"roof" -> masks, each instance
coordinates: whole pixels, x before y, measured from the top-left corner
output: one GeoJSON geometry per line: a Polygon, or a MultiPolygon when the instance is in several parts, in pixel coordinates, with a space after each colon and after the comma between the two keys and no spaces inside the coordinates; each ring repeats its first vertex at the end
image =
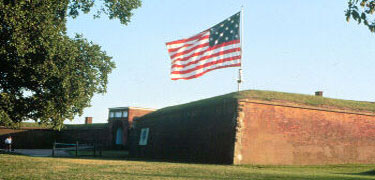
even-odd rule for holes
{"type": "Polygon", "coordinates": [[[244,90],[246,91],[235,92],[223,95],[196,101],[184,104],[163,108],[147,115],[146,116],[150,115],[163,114],[171,111],[184,109],[185,108],[191,108],[197,106],[214,104],[220,102],[234,100],[238,101],[241,100],[259,100],[271,102],[286,102],[293,103],[297,105],[304,105],[316,107],[339,109],[354,111],[369,112],[375,113],[375,103],[371,102],[348,100],[336,99],[319,96],[302,94],[291,93],[270,91],[260,90],[244,90]]]}

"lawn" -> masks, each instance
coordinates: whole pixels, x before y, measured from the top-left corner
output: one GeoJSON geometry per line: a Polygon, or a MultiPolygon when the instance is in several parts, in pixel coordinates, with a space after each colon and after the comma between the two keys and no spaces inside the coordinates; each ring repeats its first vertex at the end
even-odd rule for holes
{"type": "Polygon", "coordinates": [[[32,157],[17,155],[0,154],[0,179],[261,179],[268,180],[279,179],[320,179],[324,180],[333,179],[341,179],[345,180],[350,179],[375,179],[374,165],[341,165],[319,166],[257,166],[247,165],[243,166],[225,165],[192,164],[184,163],[154,162],[127,160],[80,159],[70,158],[46,158],[32,157]]]}

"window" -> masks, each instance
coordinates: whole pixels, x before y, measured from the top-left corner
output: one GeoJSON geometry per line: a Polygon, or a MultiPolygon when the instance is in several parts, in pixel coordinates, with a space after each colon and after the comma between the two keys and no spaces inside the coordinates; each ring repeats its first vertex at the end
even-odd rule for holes
{"type": "Polygon", "coordinates": [[[116,118],[120,118],[122,113],[123,112],[115,112],[115,116],[116,118]]]}
{"type": "Polygon", "coordinates": [[[112,118],[114,117],[114,112],[110,112],[109,117],[112,118]]]}
{"type": "Polygon", "coordinates": [[[128,112],[127,111],[123,111],[122,117],[126,117],[124,118],[128,117],[128,112]]]}
{"type": "Polygon", "coordinates": [[[147,145],[148,136],[149,132],[149,128],[143,128],[141,129],[140,138],[139,145],[147,145]]]}

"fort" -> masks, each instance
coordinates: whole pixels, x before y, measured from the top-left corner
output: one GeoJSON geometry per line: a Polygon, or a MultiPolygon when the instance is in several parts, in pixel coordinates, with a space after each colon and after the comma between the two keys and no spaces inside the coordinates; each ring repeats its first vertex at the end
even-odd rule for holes
{"type": "Polygon", "coordinates": [[[256,91],[252,90],[229,94],[177,106],[168,107],[146,115],[136,120],[134,129],[131,136],[130,154],[137,157],[145,157],[155,159],[164,159],[210,163],[235,164],[271,164],[294,165],[326,164],[375,163],[375,110],[375,104],[371,102],[363,102],[333,99],[321,97],[322,93],[318,92],[316,96],[266,91],[256,91]]]}
{"type": "MultiPolygon", "coordinates": [[[[87,125],[70,125],[64,130],[55,133],[48,129],[32,129],[36,133],[50,133],[47,139],[51,141],[58,139],[67,141],[81,138],[81,141],[92,141],[103,144],[109,148],[122,148],[129,151],[131,156],[143,158],[206,163],[233,164],[250,164],[295,165],[365,163],[375,163],[375,103],[326,98],[322,96],[322,92],[318,92],[314,95],[307,95],[267,91],[247,90],[201,100],[185,104],[163,108],[158,110],[131,107],[109,108],[108,124],[89,124],[92,119],[86,119],[87,125]]],[[[15,135],[20,134],[27,134],[25,129],[13,130],[15,135]]],[[[11,133],[9,129],[1,128],[0,136],[11,133]]],[[[33,141],[28,133],[28,142],[33,141]]]]}

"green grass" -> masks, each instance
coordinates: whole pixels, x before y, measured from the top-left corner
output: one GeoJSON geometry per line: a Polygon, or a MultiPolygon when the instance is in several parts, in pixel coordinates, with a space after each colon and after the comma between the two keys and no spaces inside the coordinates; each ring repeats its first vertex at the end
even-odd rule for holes
{"type": "MultiPolygon", "coordinates": [[[[65,124],[63,128],[64,129],[96,129],[107,128],[108,124],[106,123],[96,123],[92,124],[65,124]]],[[[34,122],[21,122],[20,127],[22,128],[26,127],[27,128],[52,128],[52,126],[50,125],[45,125],[34,122]]]]}
{"type": "Polygon", "coordinates": [[[47,129],[52,127],[53,126],[40,124],[36,122],[21,122],[20,127],[23,128],[21,127],[34,128],[47,128],[47,129]]]}
{"type": "Polygon", "coordinates": [[[318,166],[254,166],[248,165],[244,166],[222,165],[212,165],[162,162],[154,162],[123,160],[74,159],[75,158],[43,158],[14,155],[0,154],[0,179],[245,179],[268,180],[304,179],[311,180],[338,180],[336,179],[346,180],[375,179],[375,165],[340,165],[318,166]]]}
{"type": "Polygon", "coordinates": [[[163,108],[159,110],[149,114],[150,115],[164,114],[172,111],[179,110],[187,108],[193,108],[199,106],[204,106],[214,104],[225,101],[236,101],[242,99],[248,99],[261,100],[273,102],[273,101],[280,102],[284,102],[285,101],[293,103],[302,105],[306,105],[318,107],[326,107],[340,109],[356,111],[360,111],[375,112],[375,102],[369,102],[349,100],[336,99],[323,97],[312,95],[290,93],[270,91],[252,90],[244,90],[246,91],[235,92],[223,95],[205,99],[192,102],[184,104],[163,108]]]}
{"type": "Polygon", "coordinates": [[[309,105],[314,106],[318,106],[333,107],[341,109],[348,109],[358,111],[364,111],[375,112],[375,102],[356,101],[352,100],[346,100],[329,98],[312,95],[297,94],[293,93],[289,93],[269,91],[252,90],[242,91],[238,93],[231,93],[237,99],[257,99],[269,101],[273,101],[278,100],[287,101],[299,104],[309,105]]]}
{"type": "Polygon", "coordinates": [[[107,128],[108,126],[108,124],[106,123],[95,123],[93,124],[65,124],[63,129],[69,129],[67,130],[74,129],[98,129],[107,128]]]}

